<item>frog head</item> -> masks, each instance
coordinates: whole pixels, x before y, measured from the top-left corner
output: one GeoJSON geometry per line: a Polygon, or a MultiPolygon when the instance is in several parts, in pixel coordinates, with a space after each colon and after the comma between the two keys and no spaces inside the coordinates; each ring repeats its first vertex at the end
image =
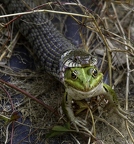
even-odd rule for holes
{"type": "Polygon", "coordinates": [[[99,72],[97,68],[94,66],[87,66],[85,67],[77,67],[69,68],[65,70],[64,83],[66,87],[70,87],[79,91],[84,92],[88,92],[92,90],[96,87],[101,83],[102,83],[103,78],[103,74],[99,72]]]}

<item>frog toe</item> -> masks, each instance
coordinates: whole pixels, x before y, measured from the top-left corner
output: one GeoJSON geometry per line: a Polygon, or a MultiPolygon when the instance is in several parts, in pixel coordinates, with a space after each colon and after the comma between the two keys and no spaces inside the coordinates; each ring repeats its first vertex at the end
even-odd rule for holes
{"type": "Polygon", "coordinates": [[[75,118],[72,122],[77,131],[79,131],[79,128],[84,128],[85,130],[87,123],[85,120],[79,118],[75,118]]]}

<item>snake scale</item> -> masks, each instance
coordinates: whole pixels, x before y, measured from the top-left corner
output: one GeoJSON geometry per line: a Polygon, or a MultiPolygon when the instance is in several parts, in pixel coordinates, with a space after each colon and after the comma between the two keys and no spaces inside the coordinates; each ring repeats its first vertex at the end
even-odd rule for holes
{"type": "MultiPolygon", "coordinates": [[[[91,58],[89,54],[89,53],[83,50],[77,48],[59,32],[52,23],[46,16],[44,13],[33,13],[31,14],[26,15],[22,15],[16,20],[15,21],[15,25],[16,27],[20,32],[29,42],[34,51],[37,55],[40,60],[42,66],[43,66],[47,73],[51,74],[56,77],[56,78],[62,82],[63,82],[65,68],[70,66],[71,67],[76,66],[76,65],[80,67],[82,62],[83,64],[88,63],[91,58]]],[[[9,14],[22,12],[26,12],[32,10],[35,6],[35,5],[32,0],[0,0],[1,5],[2,4],[9,14]]]]}

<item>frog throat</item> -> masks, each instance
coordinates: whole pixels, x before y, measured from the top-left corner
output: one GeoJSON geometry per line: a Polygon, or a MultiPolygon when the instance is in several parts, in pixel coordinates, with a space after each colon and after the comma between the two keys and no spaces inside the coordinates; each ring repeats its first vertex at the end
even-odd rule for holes
{"type": "Polygon", "coordinates": [[[86,92],[90,91],[96,87],[101,83],[102,83],[103,78],[103,74],[99,72],[97,68],[93,66],[88,66],[86,67],[77,68],[72,68],[66,69],[65,74],[64,80],[64,84],[66,88],[68,87],[72,87],[72,88],[77,90],[80,91],[86,92]]]}

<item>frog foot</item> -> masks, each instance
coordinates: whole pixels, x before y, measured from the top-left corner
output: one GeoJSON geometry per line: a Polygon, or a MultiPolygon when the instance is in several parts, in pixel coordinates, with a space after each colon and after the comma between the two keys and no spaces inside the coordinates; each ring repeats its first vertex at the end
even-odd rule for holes
{"type": "Polygon", "coordinates": [[[79,128],[83,128],[81,129],[83,130],[90,134],[91,135],[93,134],[88,130],[87,126],[87,122],[84,120],[78,117],[74,117],[74,121],[73,119],[72,123],[74,126],[77,132],[80,131],[79,128]]]}
{"type": "Polygon", "coordinates": [[[75,117],[73,121],[72,122],[77,131],[79,131],[78,128],[78,126],[82,128],[86,126],[87,122],[85,120],[75,117]]]}

